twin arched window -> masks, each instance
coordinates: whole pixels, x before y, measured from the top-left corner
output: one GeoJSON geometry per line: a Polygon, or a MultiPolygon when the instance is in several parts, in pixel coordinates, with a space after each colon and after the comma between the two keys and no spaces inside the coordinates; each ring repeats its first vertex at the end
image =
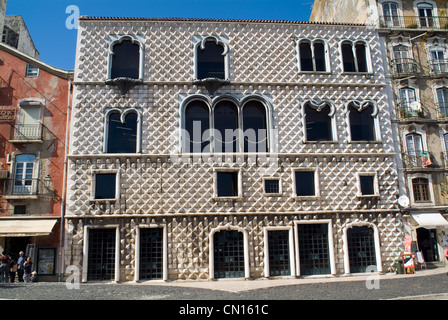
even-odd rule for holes
{"type": "Polygon", "coordinates": [[[130,109],[123,111],[116,109],[112,109],[107,112],[106,117],[105,134],[104,153],[135,153],[140,152],[140,130],[141,128],[140,113],[134,109],[130,109]]]}
{"type": "Polygon", "coordinates": [[[213,36],[209,36],[204,38],[196,44],[195,55],[196,64],[195,67],[195,78],[201,80],[211,78],[224,80],[229,78],[228,63],[228,55],[229,49],[227,44],[221,38],[213,36]]]}
{"type": "Polygon", "coordinates": [[[108,79],[124,78],[138,80],[143,78],[143,50],[144,46],[142,42],[131,36],[123,36],[111,42],[109,48],[109,64],[108,79]]]}
{"type": "Polygon", "coordinates": [[[300,71],[306,71],[323,72],[327,71],[327,51],[326,46],[324,42],[320,40],[313,41],[305,40],[301,40],[298,45],[299,46],[300,64],[300,71]]]}
{"type": "Polygon", "coordinates": [[[333,141],[333,130],[332,117],[334,114],[334,108],[328,103],[324,103],[320,105],[311,102],[307,102],[304,106],[305,112],[306,134],[306,141],[333,141]]]}
{"type": "Polygon", "coordinates": [[[236,101],[235,99],[221,99],[213,104],[198,98],[192,100],[185,105],[183,131],[183,152],[190,153],[204,153],[213,152],[217,153],[240,152],[269,152],[268,133],[268,115],[266,103],[256,99],[250,99],[243,102],[236,101]]]}
{"type": "Polygon", "coordinates": [[[348,107],[350,128],[351,141],[377,141],[375,123],[375,118],[377,114],[377,109],[372,103],[368,102],[359,103],[351,102],[348,107]]]}
{"type": "Polygon", "coordinates": [[[367,58],[368,56],[368,48],[366,43],[362,41],[353,42],[351,41],[344,41],[341,45],[342,58],[343,64],[343,72],[356,72],[365,73],[370,71],[367,58]]]}

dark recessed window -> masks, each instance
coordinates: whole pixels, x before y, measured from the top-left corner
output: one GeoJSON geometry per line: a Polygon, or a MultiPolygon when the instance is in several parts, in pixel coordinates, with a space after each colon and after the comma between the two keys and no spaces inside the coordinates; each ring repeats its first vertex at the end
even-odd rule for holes
{"type": "Polygon", "coordinates": [[[95,191],[95,199],[115,199],[116,195],[116,174],[114,173],[109,173],[105,174],[96,174],[95,191]]]}
{"type": "Polygon", "coordinates": [[[325,47],[324,43],[320,42],[316,42],[312,44],[308,41],[303,41],[299,44],[300,64],[300,71],[315,71],[319,72],[326,71],[325,47]]]}
{"type": "Polygon", "coordinates": [[[344,42],[341,46],[343,65],[344,72],[368,72],[367,57],[367,48],[365,42],[358,42],[354,44],[350,42],[344,42]]]}
{"type": "Polygon", "coordinates": [[[361,192],[362,195],[373,195],[375,194],[374,181],[374,176],[370,175],[362,175],[360,176],[359,176],[361,192]]]}
{"type": "Polygon", "coordinates": [[[424,178],[414,178],[416,179],[412,179],[412,183],[414,199],[415,202],[419,202],[430,201],[429,183],[428,179],[424,178]]]}
{"type": "Polygon", "coordinates": [[[109,114],[108,129],[108,136],[107,153],[136,153],[137,135],[137,114],[134,112],[127,114],[123,123],[121,120],[121,114],[117,112],[109,114]]]}
{"type": "Polygon", "coordinates": [[[296,171],[295,174],[296,196],[316,196],[314,176],[316,174],[312,171],[296,171]]]}
{"type": "Polygon", "coordinates": [[[279,180],[266,180],[264,181],[264,185],[265,193],[268,194],[276,194],[280,193],[280,187],[279,180]]]}
{"type": "Polygon", "coordinates": [[[186,133],[188,133],[188,137],[185,137],[185,152],[197,153],[206,152],[210,152],[209,139],[210,119],[209,109],[205,102],[201,101],[193,101],[185,108],[185,125],[186,133]]]}
{"type": "Polygon", "coordinates": [[[313,65],[311,48],[311,44],[308,42],[301,42],[299,46],[300,57],[301,71],[312,71],[314,70],[313,65]]]}
{"type": "Polygon", "coordinates": [[[374,124],[374,119],[372,116],[373,110],[374,109],[370,106],[360,112],[356,108],[350,107],[349,114],[350,125],[351,135],[351,141],[375,141],[374,124]]]}
{"type": "Polygon", "coordinates": [[[251,101],[244,105],[243,112],[243,124],[244,146],[244,152],[267,152],[267,128],[266,109],[260,102],[256,101],[251,101]]]}
{"type": "Polygon", "coordinates": [[[212,78],[225,79],[225,55],[223,57],[224,47],[212,41],[207,41],[205,43],[205,47],[203,50],[199,45],[197,51],[197,78],[200,79],[212,78]]]}
{"type": "Polygon", "coordinates": [[[26,205],[17,205],[15,206],[14,207],[14,214],[20,215],[21,214],[26,214],[26,205]]]}
{"type": "Polygon", "coordinates": [[[216,173],[217,181],[217,196],[220,197],[237,197],[238,195],[238,172],[218,172],[216,173]]]}
{"type": "Polygon", "coordinates": [[[330,110],[328,106],[324,107],[321,111],[319,111],[307,105],[305,107],[306,131],[306,137],[307,141],[331,141],[333,140],[332,136],[331,119],[329,115],[330,110]]]}
{"type": "Polygon", "coordinates": [[[139,79],[140,61],[140,49],[139,45],[129,40],[125,40],[120,43],[115,44],[113,47],[113,51],[111,73],[111,79],[122,78],[139,79]]]}
{"type": "Polygon", "coordinates": [[[215,128],[214,129],[215,138],[214,136],[215,144],[214,142],[215,152],[219,153],[230,152],[239,152],[238,145],[239,145],[238,140],[237,130],[239,126],[238,121],[238,109],[232,102],[228,101],[223,101],[218,103],[214,111],[214,122],[215,128]]]}

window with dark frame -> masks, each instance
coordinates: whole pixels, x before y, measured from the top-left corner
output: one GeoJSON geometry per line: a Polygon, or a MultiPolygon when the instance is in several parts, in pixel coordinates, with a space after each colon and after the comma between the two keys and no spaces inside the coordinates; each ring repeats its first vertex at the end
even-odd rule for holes
{"type": "Polygon", "coordinates": [[[364,73],[368,72],[367,55],[367,48],[365,42],[357,42],[353,44],[352,42],[344,42],[341,46],[342,57],[343,63],[343,68],[344,72],[357,72],[364,73]]]}
{"type": "Polygon", "coordinates": [[[216,172],[216,176],[217,194],[218,197],[237,197],[239,193],[238,192],[238,172],[236,171],[231,171],[227,172],[216,172]]]}
{"type": "Polygon", "coordinates": [[[375,141],[374,119],[372,116],[373,110],[372,105],[360,111],[350,105],[349,110],[349,115],[351,138],[352,141],[375,141]]]}
{"type": "Polygon", "coordinates": [[[431,201],[430,196],[429,187],[429,183],[428,179],[424,178],[414,178],[416,179],[412,179],[412,184],[414,200],[416,202],[424,202],[431,201]]]}
{"type": "Polygon", "coordinates": [[[206,41],[204,50],[199,45],[196,52],[197,56],[197,79],[215,78],[220,79],[225,79],[225,56],[223,56],[224,50],[223,46],[212,41],[206,41]]]}
{"type": "Polygon", "coordinates": [[[26,214],[26,205],[15,205],[13,211],[14,209],[14,215],[22,215],[26,214]]]}
{"type": "Polygon", "coordinates": [[[131,112],[126,115],[124,124],[121,120],[121,113],[117,112],[114,112],[109,115],[108,124],[108,130],[107,153],[136,153],[137,145],[137,126],[138,116],[136,112],[131,112]]]}
{"type": "Polygon", "coordinates": [[[210,135],[209,131],[210,127],[210,114],[209,109],[205,102],[201,101],[193,101],[188,104],[185,110],[185,129],[187,134],[188,132],[188,137],[185,137],[185,152],[193,153],[210,152],[210,135]]]}
{"type": "Polygon", "coordinates": [[[266,194],[279,194],[280,192],[280,181],[277,179],[265,179],[264,182],[264,190],[266,194]]]}
{"type": "Polygon", "coordinates": [[[94,199],[98,200],[109,199],[116,199],[116,173],[97,173],[95,176],[95,192],[94,199]]]}
{"type": "Polygon", "coordinates": [[[139,79],[140,75],[140,46],[130,40],[124,40],[120,43],[118,43],[113,46],[113,51],[111,71],[111,79],[122,78],[139,79]]]}
{"type": "Polygon", "coordinates": [[[360,175],[359,178],[360,183],[360,187],[361,195],[367,195],[365,196],[371,195],[375,195],[375,185],[374,187],[375,177],[372,175],[360,175]]]}
{"type": "Polygon", "coordinates": [[[315,183],[315,172],[313,171],[295,171],[295,180],[296,192],[296,196],[316,196],[315,183]]]}
{"type": "Polygon", "coordinates": [[[329,117],[330,109],[328,106],[324,107],[320,112],[308,105],[305,105],[306,136],[307,141],[333,141],[332,133],[331,118],[329,117]]]}
{"type": "Polygon", "coordinates": [[[325,45],[322,41],[318,41],[311,43],[308,39],[300,42],[299,46],[300,64],[300,71],[309,71],[322,72],[326,71],[325,45]]]}

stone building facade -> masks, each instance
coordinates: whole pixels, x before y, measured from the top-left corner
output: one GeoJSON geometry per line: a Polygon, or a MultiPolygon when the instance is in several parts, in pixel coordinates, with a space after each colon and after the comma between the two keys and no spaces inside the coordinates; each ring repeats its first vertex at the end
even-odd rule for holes
{"type": "MultiPolygon", "coordinates": [[[[448,1],[416,1],[404,0],[380,1],[353,1],[360,14],[354,13],[350,19],[354,22],[365,23],[378,30],[380,36],[386,43],[385,51],[388,56],[386,74],[393,88],[393,99],[390,103],[395,106],[396,115],[391,118],[398,130],[403,163],[400,169],[404,176],[403,183],[406,192],[402,209],[406,233],[417,245],[417,249],[422,252],[426,262],[445,262],[443,251],[448,245],[448,226],[446,210],[448,209],[447,153],[448,139],[447,115],[448,79],[448,40],[446,31],[448,23],[448,1]]],[[[337,10],[338,1],[323,1],[316,1],[310,21],[330,21],[339,22],[343,12],[337,10]]]]}
{"type": "Polygon", "coordinates": [[[388,94],[391,90],[384,73],[383,45],[377,32],[362,25],[276,21],[110,18],[80,17],[68,165],[65,264],[80,267],[83,281],[108,280],[121,281],[206,279],[349,274],[374,270],[389,272],[403,244],[403,230],[397,201],[399,194],[395,145],[388,94]],[[353,71],[344,70],[341,49],[343,43],[358,59],[353,71]]]}

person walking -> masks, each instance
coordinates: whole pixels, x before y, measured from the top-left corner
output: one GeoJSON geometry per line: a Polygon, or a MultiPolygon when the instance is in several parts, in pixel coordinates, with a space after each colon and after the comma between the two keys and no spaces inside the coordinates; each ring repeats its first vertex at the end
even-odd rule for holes
{"type": "MultiPolygon", "coordinates": [[[[445,250],[444,254],[448,264],[448,246],[445,250]]],[[[448,273],[447,274],[448,276],[448,273]]]]}
{"type": "Polygon", "coordinates": [[[24,265],[24,282],[26,283],[30,283],[31,281],[32,265],[31,258],[29,257],[27,257],[25,262],[24,265]]]}
{"type": "Polygon", "coordinates": [[[9,273],[10,267],[10,263],[11,261],[8,255],[4,250],[0,259],[0,267],[2,279],[4,283],[10,282],[9,281],[9,277],[10,277],[9,273]]]}
{"type": "Polygon", "coordinates": [[[17,262],[15,260],[11,259],[10,266],[10,282],[13,283],[15,282],[16,274],[18,266],[17,267],[17,262]]]}
{"type": "Polygon", "coordinates": [[[25,261],[24,252],[22,251],[19,252],[19,257],[17,263],[17,270],[18,282],[24,282],[23,275],[24,277],[24,265],[25,261]]]}

